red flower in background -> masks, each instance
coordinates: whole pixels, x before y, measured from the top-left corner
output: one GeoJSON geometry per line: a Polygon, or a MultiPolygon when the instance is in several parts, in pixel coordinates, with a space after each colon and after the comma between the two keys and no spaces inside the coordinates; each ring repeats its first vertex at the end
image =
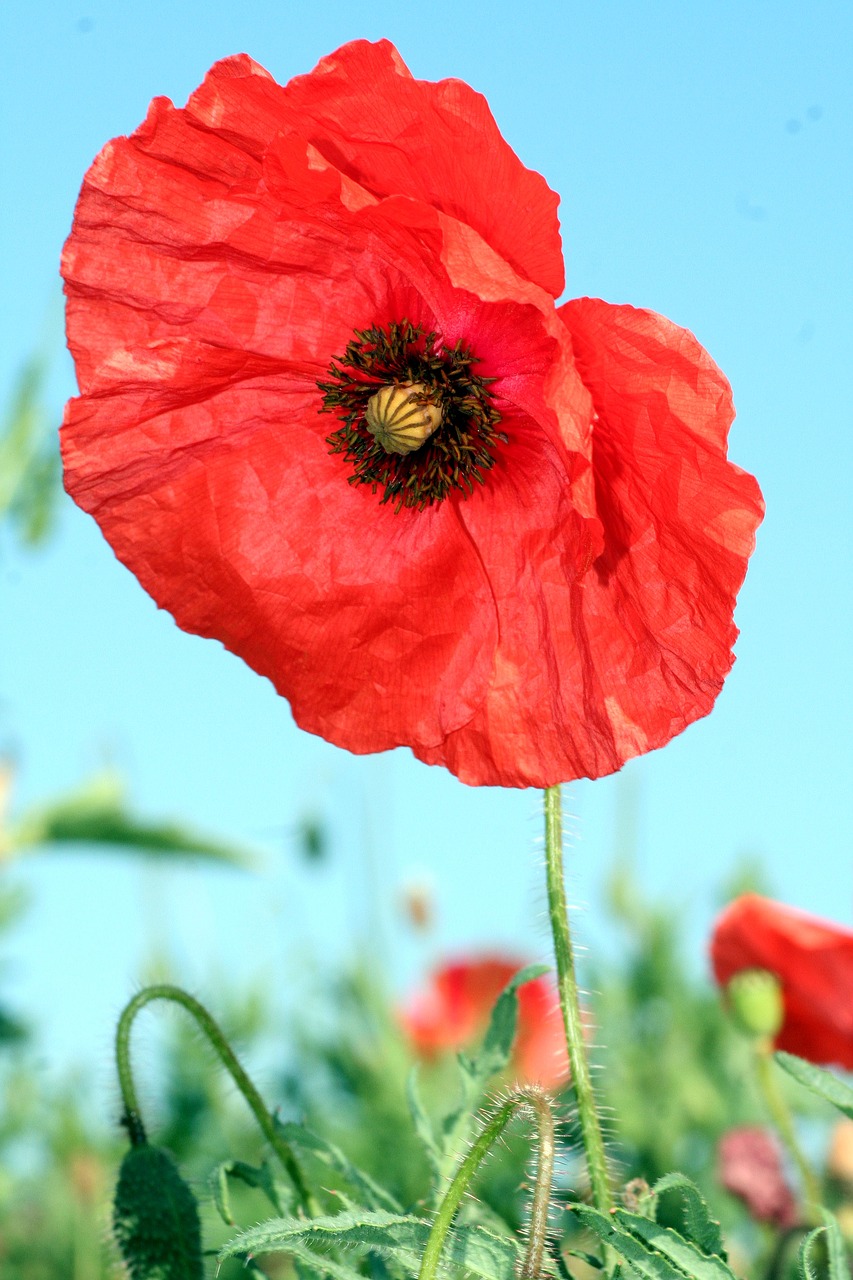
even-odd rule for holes
{"type": "MultiPolygon", "coordinates": [[[[522,963],[501,957],[486,956],[449,963],[432,973],[425,988],[413,997],[401,1015],[402,1024],[416,1051],[424,1057],[444,1051],[455,1051],[470,1045],[482,1036],[497,998],[510,980],[523,967],[522,963]]],[[[558,1088],[568,1080],[569,1070],[562,1018],[555,986],[543,975],[518,988],[518,1029],[513,1055],[513,1068],[522,1083],[537,1082],[550,1089],[558,1088]]]]}
{"type": "Polygon", "coordinates": [[[67,406],[62,436],[66,486],[153,598],[190,632],[217,638],[275,684],[301,726],[357,753],[408,744],[423,761],[445,765],[469,784],[539,785],[615,771],[630,757],[659,746],[710,710],[733,660],[733,607],[763,508],[756,482],[725,459],[733,403],[726,379],[693,336],[656,314],[585,298],[555,306],[564,284],[556,195],[504,142],[483,98],[459,81],[414,80],[391,44],[357,41],[283,87],[245,55],[216,64],[183,110],[157,98],[137,132],[107,144],[85,178],[63,259],[68,337],[82,394],[67,406]]]}
{"type": "Polygon", "coordinates": [[[798,1055],[815,1063],[853,1068],[853,932],[784,905],[756,895],[745,895],[732,902],[716,920],[709,949],[715,978],[723,987],[741,971],[756,969],[770,971],[781,983],[785,1020],[775,1040],[776,1047],[798,1055]]]}

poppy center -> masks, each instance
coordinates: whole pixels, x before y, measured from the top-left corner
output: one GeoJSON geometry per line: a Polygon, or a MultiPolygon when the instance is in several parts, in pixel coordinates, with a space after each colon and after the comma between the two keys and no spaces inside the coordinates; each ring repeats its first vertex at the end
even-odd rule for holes
{"type": "Polygon", "coordinates": [[[467,497],[495,464],[494,448],[508,437],[496,429],[500,419],[489,389],[491,381],[473,372],[478,359],[462,341],[450,348],[440,342],[437,335],[405,321],[355,332],[343,355],[333,358],[326,380],[317,383],[323,394],[323,411],[336,414],[342,425],[326,439],[331,453],[342,454],[351,468],[349,484],[369,484],[374,493],[382,489],[381,502],[393,502],[397,511],[405,507],[422,509],[440,502],[455,491],[467,497]]]}

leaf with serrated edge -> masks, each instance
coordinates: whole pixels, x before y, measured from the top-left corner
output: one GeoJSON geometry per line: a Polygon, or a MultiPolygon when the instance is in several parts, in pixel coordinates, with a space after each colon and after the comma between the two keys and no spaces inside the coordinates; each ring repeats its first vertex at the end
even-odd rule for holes
{"type": "Polygon", "coordinates": [[[853,1089],[831,1073],[787,1052],[779,1051],[774,1056],[778,1064],[789,1074],[812,1093],[828,1101],[846,1116],[853,1119],[853,1089]]]}
{"type": "Polygon", "coordinates": [[[666,1175],[657,1181],[652,1189],[653,1195],[657,1197],[668,1191],[676,1191],[682,1194],[684,1202],[684,1233],[687,1239],[691,1241],[705,1254],[716,1254],[724,1261],[728,1260],[721,1233],[719,1222],[712,1217],[708,1207],[696,1185],[685,1175],[678,1172],[674,1172],[666,1175]]]}
{"type": "Polygon", "coordinates": [[[642,1280],[685,1280],[683,1270],[674,1266],[660,1254],[650,1251],[632,1235],[617,1229],[612,1217],[587,1206],[572,1204],[571,1210],[581,1223],[596,1234],[605,1244],[609,1244],[631,1267],[642,1280]]]}
{"type": "Polygon", "coordinates": [[[733,1273],[720,1256],[703,1254],[697,1247],[670,1228],[664,1227],[641,1216],[617,1208],[613,1216],[618,1226],[640,1240],[650,1249],[666,1257],[696,1280],[732,1280],[733,1273]]]}
{"type": "MultiPolygon", "coordinates": [[[[220,1260],[238,1254],[282,1251],[294,1253],[294,1242],[300,1242],[307,1248],[329,1245],[359,1246],[393,1254],[413,1270],[418,1271],[430,1230],[430,1222],[409,1216],[393,1215],[379,1212],[345,1213],[308,1220],[291,1218],[274,1219],[242,1233],[227,1243],[220,1253],[220,1260]]],[[[480,1227],[462,1226],[455,1231],[446,1248],[444,1261],[461,1267],[484,1280],[514,1280],[519,1254],[513,1241],[496,1236],[480,1227]]]]}

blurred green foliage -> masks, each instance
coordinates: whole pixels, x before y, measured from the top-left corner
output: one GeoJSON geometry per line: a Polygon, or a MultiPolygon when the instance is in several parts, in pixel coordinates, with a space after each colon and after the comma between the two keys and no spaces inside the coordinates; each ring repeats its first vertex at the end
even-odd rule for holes
{"type": "Polygon", "coordinates": [[[45,404],[44,393],[47,363],[43,357],[33,357],[22,370],[0,427],[0,522],[7,520],[20,541],[25,545],[34,547],[44,542],[52,530],[61,488],[61,470],[55,422],[45,404]]]}
{"type": "MultiPolygon", "coordinates": [[[[745,1047],[722,1013],[717,993],[683,961],[677,913],[663,906],[644,904],[629,877],[621,874],[612,885],[611,909],[624,934],[623,958],[588,975],[598,993],[592,1001],[602,1100],[608,1113],[618,1115],[609,1150],[621,1183],[640,1177],[649,1182],[678,1166],[697,1182],[721,1222],[741,1272],[763,1276],[779,1237],[772,1228],[751,1221],[741,1204],[718,1186],[716,1142],[733,1125],[768,1122],[751,1082],[745,1047]]],[[[414,1059],[378,975],[362,965],[329,985],[305,978],[311,1021],[283,1029],[260,987],[249,993],[216,991],[216,1013],[248,1065],[258,1053],[269,1063],[271,1046],[278,1045],[286,1061],[266,1073],[264,1091],[284,1122],[301,1121],[375,1179],[407,1212],[426,1213],[430,1170],[407,1105],[407,1081],[414,1059]]],[[[21,1042],[0,1046],[0,1274],[7,1280],[103,1280],[120,1274],[108,1229],[110,1192],[125,1143],[110,1116],[90,1116],[76,1080],[58,1089],[42,1084],[32,1048],[21,1042]]],[[[217,1212],[209,1180],[223,1160],[232,1162],[231,1172],[222,1171],[232,1218],[244,1228],[274,1213],[257,1174],[243,1177],[233,1163],[259,1171],[266,1153],[244,1105],[189,1021],[179,1013],[166,1017],[153,1094],[147,1093],[152,1140],[172,1152],[201,1203],[204,1247],[214,1251],[235,1234],[217,1212]]],[[[487,1222],[502,1233],[519,1230],[524,1214],[530,1151],[526,1130],[518,1125],[477,1176],[477,1201],[466,1202],[461,1220],[487,1222]]],[[[420,1065],[418,1080],[425,1110],[435,1121],[459,1096],[459,1072],[450,1056],[420,1065]]],[[[583,1191],[569,1090],[560,1109],[561,1169],[557,1201],[569,1203],[583,1191]]],[[[789,1098],[826,1147],[830,1114],[794,1088],[789,1098]]],[[[350,1190],[332,1168],[314,1170],[328,1209],[345,1207],[350,1190]]],[[[262,1262],[270,1275],[293,1275],[287,1256],[270,1254],[262,1262]]],[[[245,1275],[242,1262],[229,1259],[220,1271],[223,1280],[245,1275]]],[[[374,1280],[393,1280],[395,1273],[373,1267],[374,1280]]]]}
{"type": "Polygon", "coordinates": [[[117,774],[105,771],[63,796],[31,806],[16,819],[3,825],[0,813],[0,857],[9,858],[26,851],[58,849],[68,846],[108,847],[114,850],[160,860],[191,859],[217,862],[245,868],[252,864],[252,854],[234,843],[210,838],[178,822],[151,821],[133,813],[127,802],[125,784],[117,774]]]}

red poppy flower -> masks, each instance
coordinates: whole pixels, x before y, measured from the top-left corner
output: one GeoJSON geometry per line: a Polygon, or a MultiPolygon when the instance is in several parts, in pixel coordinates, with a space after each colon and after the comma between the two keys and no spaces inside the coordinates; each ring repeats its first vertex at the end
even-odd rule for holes
{"type": "Polygon", "coordinates": [[[743,970],[758,969],[773,973],[781,984],[784,1007],[784,1021],[775,1041],[775,1046],[820,1064],[853,1068],[853,932],[784,905],[756,895],[745,895],[732,902],[717,918],[709,947],[715,979],[723,986],[743,970]]]}
{"type": "MultiPolygon", "coordinates": [[[[430,1056],[443,1051],[455,1051],[470,1045],[483,1034],[498,996],[523,963],[502,957],[487,956],[447,963],[432,974],[425,989],[415,996],[401,1015],[402,1024],[419,1055],[430,1056]]],[[[569,1070],[562,1019],[556,990],[547,977],[542,976],[524,984],[518,990],[518,1026],[513,1055],[513,1068],[522,1083],[537,1082],[550,1089],[558,1088],[568,1080],[569,1070]]]]}
{"type": "Polygon", "coordinates": [[[274,683],[303,727],[357,753],[408,744],[423,761],[445,765],[470,784],[539,785],[612,772],[633,755],[658,747],[710,709],[732,662],[733,608],[763,508],[755,481],[725,460],[733,406],[727,381],[692,335],[653,313],[585,298],[555,306],[564,282],[556,194],[508,148],[481,97],[463,83],[415,81],[390,43],[357,41],[282,88],[246,55],[217,63],[183,110],[157,98],[137,132],[107,144],[85,178],[64,256],[68,336],[82,394],[68,404],[62,438],[67,490],[98,522],[116,553],[183,629],[218,639],[274,683]]]}

